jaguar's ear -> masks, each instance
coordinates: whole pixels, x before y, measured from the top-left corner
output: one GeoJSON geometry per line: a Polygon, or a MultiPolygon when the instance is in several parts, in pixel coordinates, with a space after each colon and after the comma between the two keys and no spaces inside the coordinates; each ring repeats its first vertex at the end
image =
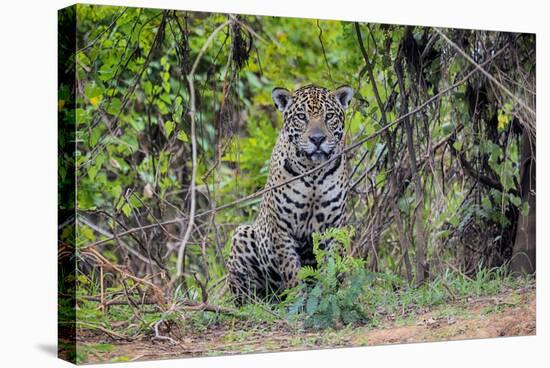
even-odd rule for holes
{"type": "Polygon", "coordinates": [[[345,85],[338,88],[334,91],[332,93],[343,108],[345,109],[348,107],[354,93],[354,89],[349,86],[345,85]]]}
{"type": "Polygon", "coordinates": [[[272,98],[274,102],[274,103],[278,110],[283,111],[287,108],[290,103],[292,96],[291,91],[290,93],[287,89],[281,88],[275,88],[272,92],[272,98]]]}

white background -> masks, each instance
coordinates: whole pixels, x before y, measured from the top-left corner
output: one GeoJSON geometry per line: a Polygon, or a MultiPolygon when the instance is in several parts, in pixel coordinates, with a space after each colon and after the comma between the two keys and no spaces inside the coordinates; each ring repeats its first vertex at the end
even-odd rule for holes
{"type": "MultiPolygon", "coordinates": [[[[54,0],[31,1],[3,0],[0,4],[0,285],[0,366],[5,367],[66,367],[71,365],[55,358],[56,342],[56,117],[56,33],[57,9],[72,4],[68,1],[54,0]]],[[[320,1],[300,0],[247,1],[243,0],[124,0],[95,3],[240,13],[379,22],[531,32],[537,32],[538,191],[537,304],[537,336],[451,342],[284,353],[132,363],[131,367],[200,367],[223,366],[231,367],[284,366],[381,366],[464,367],[468,366],[503,367],[548,367],[550,363],[548,270],[547,229],[549,197],[548,180],[548,106],[541,101],[548,103],[550,38],[548,12],[544,6],[545,1],[483,1],[457,0],[451,1],[387,0],[383,1],[349,0],[320,1]]]]}

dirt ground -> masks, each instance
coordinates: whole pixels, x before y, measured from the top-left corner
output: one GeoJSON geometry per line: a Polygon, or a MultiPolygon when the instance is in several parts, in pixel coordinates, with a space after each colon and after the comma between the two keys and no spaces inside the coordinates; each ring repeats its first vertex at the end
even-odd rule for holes
{"type": "Polygon", "coordinates": [[[244,353],[250,353],[375,345],[498,337],[503,336],[519,336],[536,334],[536,312],[535,289],[523,289],[510,291],[491,297],[471,298],[447,304],[431,310],[419,311],[412,315],[406,316],[386,315],[378,327],[348,327],[338,330],[313,331],[293,330],[284,324],[239,325],[227,326],[220,325],[210,327],[205,331],[189,334],[175,342],[164,340],[153,340],[149,338],[132,342],[117,341],[107,336],[84,331],[79,335],[78,350],[85,353],[85,359],[80,363],[91,363],[111,361],[127,361],[192,357],[244,353]]]}

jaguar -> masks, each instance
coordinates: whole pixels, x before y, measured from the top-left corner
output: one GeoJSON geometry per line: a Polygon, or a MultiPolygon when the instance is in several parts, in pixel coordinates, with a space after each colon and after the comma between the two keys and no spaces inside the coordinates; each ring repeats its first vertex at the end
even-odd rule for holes
{"type": "MultiPolygon", "coordinates": [[[[312,234],[342,225],[349,186],[346,159],[344,152],[344,131],[345,111],[349,106],[354,92],[352,88],[346,85],[333,90],[313,85],[307,85],[292,92],[283,88],[276,88],[271,92],[275,107],[282,113],[283,125],[271,155],[268,179],[265,188],[272,188],[263,195],[258,216],[252,225],[240,225],[233,234],[229,258],[227,263],[229,288],[235,297],[236,304],[241,305],[257,299],[279,294],[286,289],[296,286],[298,269],[305,265],[316,266],[313,250],[312,234]],[[322,163],[323,167],[308,174],[303,175],[322,163]],[[297,177],[294,181],[286,182],[297,177]]],[[[331,246],[325,243],[323,247],[331,246]]]]}

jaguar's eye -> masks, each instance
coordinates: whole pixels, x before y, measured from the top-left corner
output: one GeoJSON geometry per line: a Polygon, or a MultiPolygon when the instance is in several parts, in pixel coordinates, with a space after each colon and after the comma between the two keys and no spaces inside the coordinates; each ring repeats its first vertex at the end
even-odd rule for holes
{"type": "Polygon", "coordinates": [[[303,113],[299,113],[295,115],[297,116],[296,117],[301,120],[305,120],[304,121],[306,120],[306,115],[303,113]]]}
{"type": "Polygon", "coordinates": [[[329,120],[333,118],[334,117],[334,113],[328,113],[328,115],[327,113],[325,117],[327,121],[328,120],[329,120]]]}

